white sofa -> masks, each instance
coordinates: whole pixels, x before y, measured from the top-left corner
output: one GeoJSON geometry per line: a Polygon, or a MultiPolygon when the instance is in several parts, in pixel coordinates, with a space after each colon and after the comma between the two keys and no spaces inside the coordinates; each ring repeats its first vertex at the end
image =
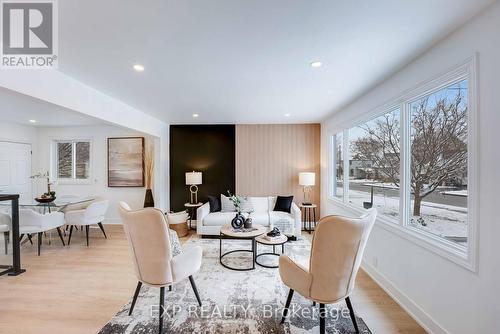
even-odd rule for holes
{"type": "MultiPolygon", "coordinates": [[[[273,211],[276,200],[276,197],[248,197],[252,204],[254,210],[250,215],[254,224],[259,224],[271,228],[278,225],[283,225],[284,222],[287,222],[291,229],[283,231],[290,236],[297,237],[301,235],[301,212],[298,206],[293,202],[290,213],[278,211],[273,211]]],[[[221,226],[231,223],[237,212],[216,212],[210,213],[210,207],[208,202],[197,209],[197,233],[202,236],[217,235],[218,237],[221,226]]],[[[247,218],[249,213],[241,213],[247,218]]]]}

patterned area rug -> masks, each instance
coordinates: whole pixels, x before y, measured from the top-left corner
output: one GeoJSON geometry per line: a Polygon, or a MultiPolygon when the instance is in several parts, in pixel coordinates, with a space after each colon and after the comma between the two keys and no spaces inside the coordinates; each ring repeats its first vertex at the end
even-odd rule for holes
{"type": "MultiPolygon", "coordinates": [[[[194,237],[183,246],[200,245],[203,249],[203,263],[200,271],[194,276],[203,304],[201,308],[197,305],[196,299],[188,279],[176,284],[171,292],[166,289],[166,295],[164,319],[164,333],[319,333],[319,324],[318,307],[313,307],[311,302],[296,293],[293,298],[288,320],[281,326],[280,321],[288,290],[281,281],[278,270],[258,266],[252,271],[240,272],[227,269],[219,264],[219,240],[194,237]]],[[[158,333],[159,289],[143,286],[132,316],[128,316],[130,302],[121,309],[101,330],[99,334],[158,333]]],[[[326,323],[327,333],[355,333],[347,308],[344,303],[327,306],[328,316],[326,323]]],[[[287,243],[284,252],[302,264],[307,264],[310,247],[309,241],[303,239],[287,243]]],[[[233,253],[224,258],[224,263],[238,267],[251,266],[251,253],[233,253]]],[[[223,240],[223,251],[237,249],[250,249],[250,241],[223,240]]],[[[266,264],[277,264],[278,256],[264,256],[259,258],[260,262],[266,264]]],[[[357,317],[360,333],[371,333],[362,319],[357,317]]],[[[265,245],[258,245],[259,253],[273,251],[265,245]]],[[[130,290],[131,297],[134,291],[130,290]]]]}

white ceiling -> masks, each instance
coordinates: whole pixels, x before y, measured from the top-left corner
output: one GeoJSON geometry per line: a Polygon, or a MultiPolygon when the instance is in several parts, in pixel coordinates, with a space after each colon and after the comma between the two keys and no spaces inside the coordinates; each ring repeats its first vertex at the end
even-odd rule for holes
{"type": "Polygon", "coordinates": [[[151,0],[147,1],[127,0],[59,0],[60,71],[136,108],[172,123],[286,123],[319,121],[382,80],[458,27],[494,0],[417,0],[411,1],[389,0],[356,1],[264,0],[253,1],[235,0],[151,0]],[[131,69],[136,62],[144,65],[146,70],[140,74],[131,69]],[[315,60],[323,61],[323,67],[313,70],[308,64],[315,60]],[[192,113],[197,113],[201,116],[194,121],[192,113]]]}
{"type": "Polygon", "coordinates": [[[105,122],[62,107],[25,95],[6,89],[0,87],[0,122],[6,122],[26,125],[39,126],[81,126],[102,124],[105,122]],[[30,120],[36,120],[36,123],[30,123],[30,120]]]}

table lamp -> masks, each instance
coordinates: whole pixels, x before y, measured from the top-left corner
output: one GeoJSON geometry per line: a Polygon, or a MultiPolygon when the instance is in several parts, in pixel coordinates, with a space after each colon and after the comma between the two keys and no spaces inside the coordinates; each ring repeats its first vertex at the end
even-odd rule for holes
{"type": "Polygon", "coordinates": [[[192,204],[197,204],[198,202],[197,198],[198,186],[202,184],[202,173],[193,171],[191,172],[186,172],[185,175],[185,181],[186,185],[190,185],[190,195],[191,193],[190,202],[192,204]]]}
{"type": "Polygon", "coordinates": [[[311,205],[310,195],[311,189],[315,184],[315,173],[313,172],[300,172],[299,175],[299,185],[303,186],[304,198],[304,202],[301,204],[306,205],[311,205]]]}

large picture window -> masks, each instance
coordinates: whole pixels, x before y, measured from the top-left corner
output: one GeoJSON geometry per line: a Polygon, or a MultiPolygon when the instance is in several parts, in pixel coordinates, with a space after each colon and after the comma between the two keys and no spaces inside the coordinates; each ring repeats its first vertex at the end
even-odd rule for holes
{"type": "Polygon", "coordinates": [[[366,209],[374,207],[378,209],[379,213],[395,219],[399,218],[400,196],[400,110],[395,110],[350,129],[348,134],[349,138],[349,191],[348,195],[349,203],[355,206],[366,209]]]}
{"type": "Polygon", "coordinates": [[[334,135],[332,139],[333,154],[334,158],[333,160],[334,170],[333,184],[332,195],[337,198],[343,198],[344,176],[343,170],[344,162],[343,134],[342,132],[341,132],[334,135]]]}
{"type": "Polygon", "coordinates": [[[473,128],[475,114],[471,114],[471,101],[477,93],[471,89],[473,61],[406,94],[355,125],[333,134],[331,139],[332,171],[332,199],[339,200],[353,210],[376,208],[382,221],[395,230],[425,242],[431,248],[448,250],[451,258],[456,255],[471,267],[475,265],[472,245],[476,248],[474,217],[471,195],[476,177],[470,164],[475,161],[473,128]]]}
{"type": "Polygon", "coordinates": [[[467,80],[462,80],[417,100],[410,104],[410,141],[411,145],[410,164],[410,188],[411,194],[410,225],[457,243],[467,243],[467,183],[467,140],[468,124],[467,120],[468,106],[468,87],[467,80]]]}

